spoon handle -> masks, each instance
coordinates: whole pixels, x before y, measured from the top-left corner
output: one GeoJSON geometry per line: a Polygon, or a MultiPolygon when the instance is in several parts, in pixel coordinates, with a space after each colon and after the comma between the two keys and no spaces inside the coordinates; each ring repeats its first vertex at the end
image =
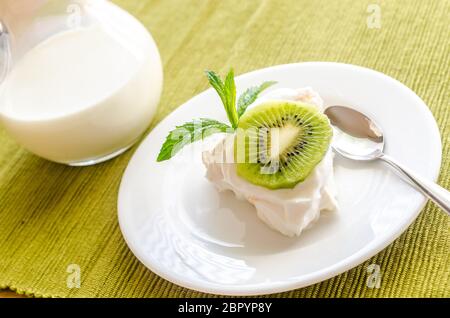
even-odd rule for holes
{"type": "Polygon", "coordinates": [[[383,154],[379,158],[387,163],[393,167],[403,175],[407,181],[408,181],[419,190],[426,196],[433,201],[443,209],[446,213],[450,215],[450,192],[436,183],[421,177],[411,171],[403,166],[387,155],[383,154]]]}

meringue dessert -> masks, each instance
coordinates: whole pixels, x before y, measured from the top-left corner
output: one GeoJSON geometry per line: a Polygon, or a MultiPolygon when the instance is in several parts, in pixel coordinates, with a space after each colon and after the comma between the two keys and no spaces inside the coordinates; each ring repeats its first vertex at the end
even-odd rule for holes
{"type": "MultiPolygon", "coordinates": [[[[319,217],[322,210],[334,211],[337,207],[333,170],[333,153],[329,148],[321,162],[317,164],[305,180],[296,184],[293,188],[281,189],[270,189],[250,183],[237,174],[235,163],[220,159],[234,158],[234,135],[225,136],[213,149],[202,153],[203,162],[207,170],[206,176],[216,187],[220,191],[231,190],[238,198],[246,200],[255,206],[258,217],[269,226],[283,234],[291,237],[300,235],[303,230],[311,226],[319,217]]],[[[292,89],[285,88],[272,91],[259,99],[248,108],[255,108],[267,101],[294,101],[312,105],[322,112],[323,108],[323,102],[319,95],[310,88],[292,89]]]]}
{"type": "Polygon", "coordinates": [[[215,143],[202,153],[202,158],[206,171],[206,177],[218,191],[232,191],[238,199],[246,200],[254,206],[258,217],[271,228],[289,237],[298,236],[320,218],[320,212],[325,210],[334,211],[337,207],[333,168],[333,154],[329,147],[333,133],[328,117],[323,114],[323,101],[319,95],[309,87],[296,89],[280,88],[259,97],[260,94],[276,82],[267,82],[248,89],[237,99],[233,71],[231,70],[223,81],[215,72],[206,71],[209,82],[219,95],[228,117],[229,125],[213,119],[201,118],[177,127],[167,136],[156,161],[170,160],[182,147],[192,142],[205,139],[213,134],[219,134],[215,143]]]}

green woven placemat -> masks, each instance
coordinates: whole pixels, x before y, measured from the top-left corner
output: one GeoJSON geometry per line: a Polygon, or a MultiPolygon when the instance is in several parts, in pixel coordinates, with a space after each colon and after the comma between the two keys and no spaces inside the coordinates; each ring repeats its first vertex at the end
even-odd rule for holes
{"type": "MultiPolygon", "coordinates": [[[[450,46],[449,1],[360,1],[324,0],[320,1],[286,0],[275,1],[241,0],[208,1],[204,0],[115,0],[118,4],[139,18],[151,31],[160,48],[165,68],[165,89],[154,125],[179,105],[208,87],[202,69],[208,68],[223,72],[233,65],[237,74],[276,64],[307,61],[336,61],[361,65],[378,70],[396,78],[417,92],[431,109],[439,125],[444,149],[440,183],[450,189],[450,115],[449,84],[450,46]],[[378,4],[381,11],[381,26],[367,22],[372,3],[378,4]]],[[[201,296],[205,295],[176,286],[160,278],[140,264],[127,247],[119,230],[116,213],[116,202],[119,182],[133,151],[104,164],[86,168],[72,168],[47,162],[26,152],[0,129],[0,288],[8,288],[31,295],[40,296],[112,297],[201,296]],[[68,271],[77,270],[69,264],[78,264],[81,271],[81,288],[67,288],[68,271]]],[[[290,297],[352,297],[431,296],[450,297],[450,247],[449,218],[429,203],[414,224],[393,244],[364,264],[325,282],[279,295],[290,297]],[[380,264],[382,276],[380,289],[366,287],[367,264],[380,264]]]]}

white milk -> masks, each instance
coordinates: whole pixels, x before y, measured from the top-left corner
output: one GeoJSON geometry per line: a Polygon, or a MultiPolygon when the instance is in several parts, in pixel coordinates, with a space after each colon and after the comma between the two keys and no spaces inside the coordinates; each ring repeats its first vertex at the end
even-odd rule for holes
{"type": "Polygon", "coordinates": [[[160,58],[155,44],[144,28],[136,24],[135,27],[128,25],[123,34],[109,33],[99,25],[64,32],[53,36],[32,49],[18,62],[0,87],[0,118],[5,128],[17,141],[36,154],[53,161],[74,164],[109,156],[130,146],[147,129],[155,112],[162,88],[162,71],[160,58]]]}

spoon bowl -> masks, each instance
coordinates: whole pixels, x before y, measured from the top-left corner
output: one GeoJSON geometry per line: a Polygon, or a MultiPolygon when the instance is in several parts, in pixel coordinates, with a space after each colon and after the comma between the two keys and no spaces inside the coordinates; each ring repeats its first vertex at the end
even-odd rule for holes
{"type": "Polygon", "coordinates": [[[351,108],[343,106],[331,106],[326,109],[325,113],[329,118],[334,130],[333,145],[334,150],[343,156],[354,160],[363,161],[369,161],[377,159],[382,155],[384,148],[384,139],[382,131],[376,123],[363,114],[351,108]]]}
{"type": "Polygon", "coordinates": [[[351,108],[343,106],[330,106],[325,110],[325,114],[329,117],[334,133],[332,145],[333,150],[342,156],[352,160],[361,161],[371,161],[380,159],[387,163],[397,170],[404,179],[441,207],[444,211],[450,214],[450,192],[432,181],[423,178],[417,175],[384,153],[385,140],[382,129],[372,120],[367,116],[351,108]]]}

